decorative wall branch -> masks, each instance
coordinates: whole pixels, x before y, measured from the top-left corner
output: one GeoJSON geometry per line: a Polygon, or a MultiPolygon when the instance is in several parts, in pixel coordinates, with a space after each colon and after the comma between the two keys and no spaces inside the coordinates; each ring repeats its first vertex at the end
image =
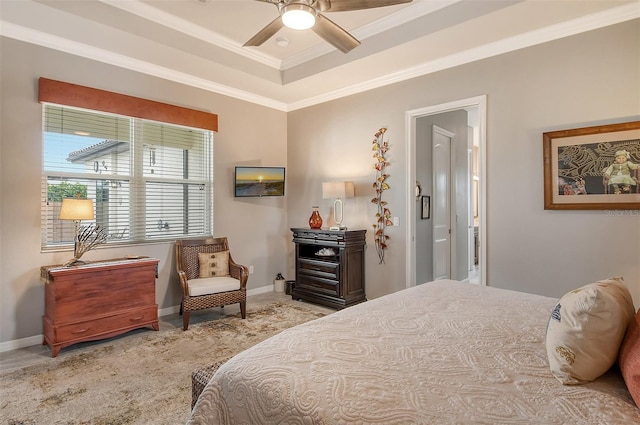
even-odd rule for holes
{"type": "Polygon", "coordinates": [[[392,225],[390,210],[386,207],[387,202],[382,199],[383,192],[391,188],[385,180],[390,176],[384,171],[389,164],[385,156],[389,148],[388,141],[384,141],[384,135],[388,128],[383,127],[379,129],[374,138],[372,150],[375,152],[373,156],[376,160],[374,167],[376,171],[376,181],[372,184],[377,196],[370,201],[377,205],[376,222],[373,226],[374,230],[374,238],[376,249],[379,259],[379,264],[383,264],[385,252],[387,248],[387,241],[390,237],[385,233],[386,227],[392,225]]]}

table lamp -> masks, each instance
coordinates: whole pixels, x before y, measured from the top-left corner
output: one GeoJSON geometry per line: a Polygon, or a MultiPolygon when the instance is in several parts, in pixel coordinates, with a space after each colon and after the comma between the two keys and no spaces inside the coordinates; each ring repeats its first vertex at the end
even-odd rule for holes
{"type": "Polygon", "coordinates": [[[355,197],[355,187],[353,182],[349,181],[338,181],[334,182],[324,182],[322,188],[323,198],[328,199],[335,198],[334,205],[334,217],[335,225],[330,227],[329,230],[347,230],[346,226],[342,226],[343,218],[343,203],[342,199],[351,198],[355,197]]]}
{"type": "Polygon", "coordinates": [[[59,218],[62,220],[74,220],[74,258],[65,263],[65,266],[71,265],[77,263],[82,254],[87,251],[80,252],[79,239],[79,229],[81,220],[93,220],[95,217],[94,212],[93,201],[89,199],[80,199],[78,195],[78,198],[64,198],[62,202],[59,218]]]}

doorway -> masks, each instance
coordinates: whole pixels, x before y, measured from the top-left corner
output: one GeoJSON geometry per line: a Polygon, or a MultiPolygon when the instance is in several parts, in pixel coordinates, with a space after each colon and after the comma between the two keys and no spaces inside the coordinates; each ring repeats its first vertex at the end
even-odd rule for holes
{"type": "MultiPolygon", "coordinates": [[[[431,280],[436,276],[432,259],[426,260],[421,256],[418,261],[417,252],[423,250],[425,231],[430,235],[426,238],[431,244],[435,238],[433,221],[434,216],[428,215],[432,220],[416,220],[416,217],[422,217],[423,191],[431,196],[430,202],[435,203],[432,177],[427,178],[422,166],[418,170],[417,165],[424,149],[418,142],[421,133],[422,119],[426,117],[437,118],[438,115],[458,111],[470,120],[468,131],[466,127],[460,137],[464,139],[464,149],[458,147],[458,155],[451,160],[452,192],[456,198],[452,202],[459,207],[450,213],[452,233],[450,253],[453,262],[451,275],[454,279],[471,281],[479,284],[486,285],[486,147],[486,95],[442,104],[430,106],[406,112],[407,155],[407,182],[409,188],[415,188],[416,198],[409,196],[407,207],[407,234],[406,287],[425,282],[424,276],[431,276],[431,280]],[[458,197],[459,193],[455,189],[455,184],[468,188],[461,194],[464,199],[458,197]],[[426,187],[420,187],[418,175],[426,180],[426,187]]],[[[432,245],[428,251],[434,256],[434,251],[432,245]]],[[[435,204],[432,204],[430,213],[434,211],[435,204]]],[[[434,154],[429,152],[430,158],[434,154]]],[[[429,165],[433,160],[429,158],[429,165]]]]}

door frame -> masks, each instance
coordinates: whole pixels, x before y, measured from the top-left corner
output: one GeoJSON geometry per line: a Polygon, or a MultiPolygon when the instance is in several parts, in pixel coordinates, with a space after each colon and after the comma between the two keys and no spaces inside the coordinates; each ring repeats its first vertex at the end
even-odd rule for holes
{"type": "Polygon", "coordinates": [[[486,139],[487,96],[483,95],[407,111],[405,112],[406,156],[407,169],[406,180],[408,191],[406,210],[406,252],[405,275],[406,287],[416,286],[416,275],[415,271],[416,259],[416,229],[414,221],[416,214],[416,205],[414,193],[416,178],[416,120],[421,117],[443,113],[473,107],[478,108],[479,134],[479,161],[480,165],[479,206],[480,217],[478,229],[480,242],[480,285],[487,285],[487,247],[486,181],[486,139]]]}

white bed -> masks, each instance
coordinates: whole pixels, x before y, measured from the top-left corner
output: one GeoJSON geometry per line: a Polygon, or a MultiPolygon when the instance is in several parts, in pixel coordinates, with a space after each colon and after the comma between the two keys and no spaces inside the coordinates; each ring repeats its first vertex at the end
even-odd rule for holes
{"type": "Polygon", "coordinates": [[[339,311],[323,318],[289,329],[237,355],[220,367],[204,390],[192,412],[189,424],[520,424],[640,424],[640,410],[634,403],[619,372],[615,367],[592,383],[576,386],[562,385],[550,372],[545,349],[545,333],[548,319],[557,299],[451,281],[438,281],[421,285],[339,311]]]}

